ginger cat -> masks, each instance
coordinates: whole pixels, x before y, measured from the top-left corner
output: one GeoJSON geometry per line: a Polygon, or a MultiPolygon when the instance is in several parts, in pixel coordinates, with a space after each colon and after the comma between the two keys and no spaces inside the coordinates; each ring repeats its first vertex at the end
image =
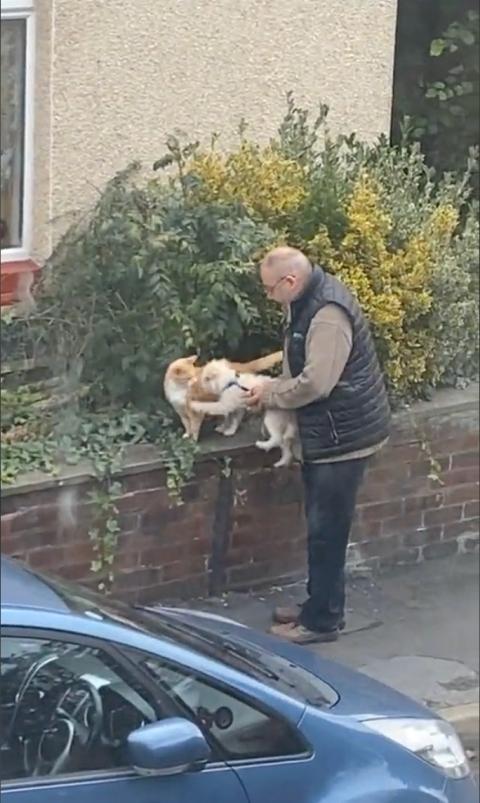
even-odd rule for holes
{"type": "MultiPolygon", "coordinates": [[[[203,413],[193,410],[191,405],[191,401],[210,402],[216,402],[219,397],[203,388],[200,380],[202,367],[196,365],[197,355],[176,359],[167,368],[164,381],[164,389],[165,397],[179,415],[185,430],[184,437],[190,437],[197,441],[204,417],[203,413]]],[[[280,351],[245,363],[231,362],[227,364],[237,373],[251,373],[270,369],[282,361],[283,353],[280,351]]],[[[228,421],[224,420],[217,429],[224,434],[228,434],[228,421]]]]}

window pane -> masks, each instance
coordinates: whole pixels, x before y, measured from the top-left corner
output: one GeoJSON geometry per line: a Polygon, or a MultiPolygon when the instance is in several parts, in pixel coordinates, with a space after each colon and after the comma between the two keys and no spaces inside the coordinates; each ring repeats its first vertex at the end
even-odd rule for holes
{"type": "Polygon", "coordinates": [[[48,775],[63,775],[78,772],[112,769],[126,766],[125,742],[131,731],[157,720],[155,705],[146,692],[106,653],[88,646],[71,643],[16,637],[1,637],[1,698],[0,781],[13,780],[48,775]]]}
{"type": "Polygon", "coordinates": [[[220,747],[222,752],[230,759],[250,759],[284,757],[303,754],[304,748],[291,728],[284,722],[240,700],[229,693],[208,684],[191,673],[174,668],[159,659],[148,658],[143,661],[143,665],[171,699],[180,706],[180,714],[188,715],[200,726],[207,738],[220,747]]]}
{"type": "Polygon", "coordinates": [[[2,19],[1,24],[1,214],[1,248],[20,247],[22,243],[24,146],[25,67],[26,19],[2,19]]]}

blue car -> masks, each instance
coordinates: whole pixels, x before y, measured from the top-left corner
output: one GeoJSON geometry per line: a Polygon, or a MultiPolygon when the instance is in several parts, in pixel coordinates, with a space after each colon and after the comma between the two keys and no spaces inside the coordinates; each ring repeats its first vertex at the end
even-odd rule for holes
{"type": "Polygon", "coordinates": [[[323,659],[308,650],[281,642],[223,618],[185,610],[132,608],[32,572],[13,561],[1,559],[1,774],[3,803],[476,803],[477,795],[462,746],[450,726],[413,701],[363,675],[323,659]]]}

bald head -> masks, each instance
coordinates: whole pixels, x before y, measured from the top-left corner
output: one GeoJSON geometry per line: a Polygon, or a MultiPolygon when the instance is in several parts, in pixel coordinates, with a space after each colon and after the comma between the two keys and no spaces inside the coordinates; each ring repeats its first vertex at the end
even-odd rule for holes
{"type": "Polygon", "coordinates": [[[307,257],[299,250],[291,247],[283,246],[274,249],[267,253],[261,263],[261,269],[265,268],[275,274],[277,278],[283,277],[292,274],[299,278],[308,278],[311,273],[311,264],[307,257]]]}
{"type": "Polygon", "coordinates": [[[268,296],[282,304],[287,304],[300,294],[309,281],[312,271],[312,266],[309,260],[300,250],[286,246],[275,248],[266,254],[260,265],[260,271],[263,284],[268,296]]]}

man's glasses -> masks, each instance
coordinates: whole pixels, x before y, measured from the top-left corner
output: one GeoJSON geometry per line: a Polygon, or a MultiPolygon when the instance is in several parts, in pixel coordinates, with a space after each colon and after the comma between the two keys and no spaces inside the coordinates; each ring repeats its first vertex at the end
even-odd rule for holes
{"type": "Polygon", "coordinates": [[[265,291],[268,295],[272,295],[275,291],[278,286],[288,277],[284,276],[272,285],[268,285],[264,284],[263,285],[265,291]]]}

